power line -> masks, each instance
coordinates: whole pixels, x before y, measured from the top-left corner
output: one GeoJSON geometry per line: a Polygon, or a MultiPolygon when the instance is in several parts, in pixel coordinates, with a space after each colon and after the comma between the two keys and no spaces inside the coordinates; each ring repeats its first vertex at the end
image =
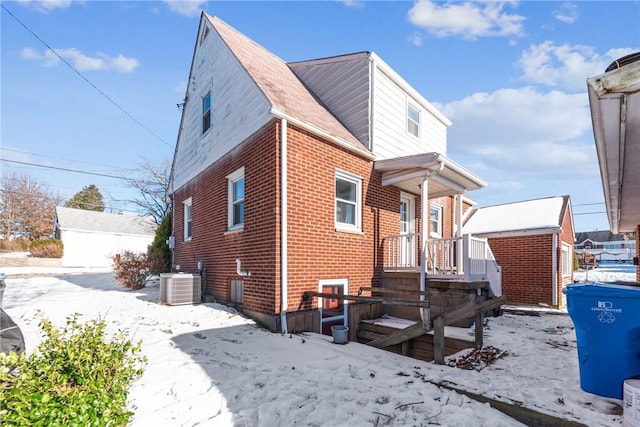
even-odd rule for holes
{"type": "Polygon", "coordinates": [[[596,203],[592,203],[576,204],[572,204],[573,207],[585,206],[602,205],[606,203],[604,202],[598,202],[596,203]]]}
{"type": "MultiPolygon", "coordinates": [[[[130,177],[122,176],[100,173],[80,170],[39,164],[28,162],[19,161],[0,158],[0,161],[11,163],[33,166],[44,168],[77,173],[110,178],[122,180],[130,182],[133,179],[130,177]]],[[[140,180],[139,182],[147,184],[154,184],[153,182],[140,180]]]]}
{"type": "Polygon", "coordinates": [[[47,158],[85,164],[89,165],[121,170],[124,171],[131,172],[135,171],[133,169],[119,168],[113,166],[100,164],[96,163],[77,160],[68,159],[59,157],[42,154],[28,152],[20,150],[7,148],[3,147],[0,147],[0,151],[6,151],[18,153],[47,158]]]}
{"type": "Polygon", "coordinates": [[[598,212],[591,212],[577,213],[573,213],[574,216],[583,215],[603,214],[605,214],[608,212],[604,211],[600,211],[598,212]]]}
{"type": "Polygon", "coordinates": [[[171,148],[174,148],[161,137],[148,128],[100,89],[65,59],[55,50],[19,19],[0,2],[0,5],[8,14],[28,31],[32,35],[55,55],[72,70],[106,99],[117,108],[142,128],[166,145],[171,148]]]}

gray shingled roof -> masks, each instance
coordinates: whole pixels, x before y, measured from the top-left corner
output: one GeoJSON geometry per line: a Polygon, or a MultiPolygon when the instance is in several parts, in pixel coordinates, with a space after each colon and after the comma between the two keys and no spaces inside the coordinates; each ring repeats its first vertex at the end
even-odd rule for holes
{"type": "Polygon", "coordinates": [[[614,234],[609,230],[599,230],[601,231],[580,232],[575,234],[575,239],[576,243],[582,243],[588,239],[594,242],[599,242],[620,241],[625,240],[623,234],[614,234]]]}
{"type": "Polygon", "coordinates": [[[297,77],[285,62],[217,17],[203,13],[213,27],[219,34],[247,72],[274,107],[290,116],[324,131],[360,149],[366,148],[306,87],[297,77]]]}
{"type": "Polygon", "coordinates": [[[157,227],[151,218],[128,214],[117,214],[62,207],[58,206],[56,209],[56,219],[59,229],[64,231],[73,230],[98,232],[118,234],[139,235],[154,235],[157,227]]]}

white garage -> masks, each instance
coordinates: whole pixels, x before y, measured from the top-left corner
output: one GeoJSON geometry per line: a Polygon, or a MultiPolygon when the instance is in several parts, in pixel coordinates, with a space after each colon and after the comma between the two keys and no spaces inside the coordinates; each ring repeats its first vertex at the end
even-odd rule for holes
{"type": "Polygon", "coordinates": [[[54,225],[54,236],[62,241],[64,246],[64,254],[61,261],[61,265],[67,267],[112,267],[112,256],[127,250],[134,252],[146,252],[148,245],[152,244],[157,226],[151,218],[132,214],[108,213],[62,207],[56,207],[56,213],[54,225]]]}

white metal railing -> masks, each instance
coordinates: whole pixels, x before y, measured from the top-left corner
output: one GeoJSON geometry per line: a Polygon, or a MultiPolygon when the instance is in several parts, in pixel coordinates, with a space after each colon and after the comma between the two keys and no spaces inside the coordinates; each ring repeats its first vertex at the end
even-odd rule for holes
{"type": "MultiPolygon", "coordinates": [[[[498,296],[502,295],[501,269],[492,253],[487,240],[466,234],[461,237],[438,238],[428,239],[426,247],[426,273],[429,278],[451,279],[456,278],[468,281],[477,280],[487,280],[494,295],[498,296]]],[[[386,252],[384,266],[385,271],[396,270],[420,270],[420,253],[421,249],[419,233],[383,237],[386,252]]]]}

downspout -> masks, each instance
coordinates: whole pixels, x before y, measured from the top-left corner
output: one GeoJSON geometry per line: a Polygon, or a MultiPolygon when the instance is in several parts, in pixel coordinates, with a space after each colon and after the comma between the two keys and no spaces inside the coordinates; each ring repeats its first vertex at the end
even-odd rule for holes
{"type": "Polygon", "coordinates": [[[375,107],[375,80],[376,76],[375,75],[377,68],[376,64],[375,59],[372,55],[369,55],[369,62],[370,70],[369,74],[370,78],[369,87],[370,92],[369,97],[369,130],[369,149],[375,153],[374,141],[375,127],[375,119],[374,121],[375,113],[374,109],[375,107]]]}
{"type": "Polygon", "coordinates": [[[552,305],[557,307],[558,303],[558,296],[557,298],[558,290],[558,268],[557,264],[558,234],[553,232],[552,237],[552,283],[552,305]]]}
{"type": "Polygon", "coordinates": [[[281,148],[280,152],[281,196],[281,254],[280,258],[281,260],[281,304],[280,308],[281,324],[281,333],[285,335],[288,331],[287,323],[288,297],[288,212],[287,208],[288,190],[288,181],[287,177],[288,173],[287,154],[287,119],[281,119],[281,148]]]}

